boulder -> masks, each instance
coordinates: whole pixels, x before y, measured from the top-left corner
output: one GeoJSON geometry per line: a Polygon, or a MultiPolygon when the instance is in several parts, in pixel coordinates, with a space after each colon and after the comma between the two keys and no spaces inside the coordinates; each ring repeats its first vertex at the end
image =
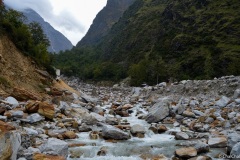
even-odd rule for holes
{"type": "Polygon", "coordinates": [[[34,136],[38,135],[38,132],[35,130],[31,128],[24,127],[24,129],[27,133],[29,135],[34,135],[34,136]]]}
{"type": "Polygon", "coordinates": [[[82,92],[80,92],[80,97],[87,103],[91,103],[96,104],[98,100],[98,99],[90,96],[82,92]]]}
{"type": "Polygon", "coordinates": [[[227,147],[227,138],[224,136],[218,136],[216,137],[209,137],[208,141],[208,145],[212,148],[220,148],[227,147]]]}
{"type": "Polygon", "coordinates": [[[92,112],[93,113],[88,114],[90,113],[84,113],[86,114],[82,116],[82,122],[87,124],[90,125],[95,125],[99,122],[105,122],[106,118],[96,113],[92,112]]]}
{"type": "Polygon", "coordinates": [[[240,98],[240,89],[236,89],[233,96],[234,99],[240,98]]]}
{"type": "Polygon", "coordinates": [[[18,105],[19,107],[19,104],[17,100],[13,97],[8,97],[4,100],[13,107],[12,108],[12,109],[17,107],[18,105]]]}
{"type": "Polygon", "coordinates": [[[227,136],[227,149],[228,153],[230,153],[234,145],[240,142],[240,135],[239,134],[235,132],[236,133],[232,133],[227,136]]]}
{"type": "Polygon", "coordinates": [[[157,126],[157,132],[160,133],[166,132],[168,130],[166,126],[164,125],[161,125],[157,126]]]}
{"type": "Polygon", "coordinates": [[[102,131],[102,135],[104,139],[108,139],[121,140],[126,140],[130,138],[129,134],[117,128],[110,125],[104,125],[102,131]]]}
{"type": "Polygon", "coordinates": [[[146,117],[146,121],[149,123],[155,123],[159,122],[168,116],[170,111],[170,101],[169,103],[168,99],[166,99],[162,100],[162,101],[155,104],[151,107],[149,113],[146,117]]]}
{"type": "Polygon", "coordinates": [[[143,135],[144,135],[146,131],[145,130],[145,129],[142,125],[136,124],[132,126],[130,130],[130,131],[134,137],[135,136],[142,134],[143,135]]]}
{"type": "Polygon", "coordinates": [[[39,148],[41,152],[42,153],[52,155],[64,156],[62,157],[67,158],[68,154],[68,144],[64,141],[54,138],[50,138],[43,144],[39,147],[39,148]]]}
{"type": "Polygon", "coordinates": [[[210,151],[210,149],[209,145],[201,142],[196,144],[195,145],[194,147],[197,151],[197,153],[205,153],[210,151]]]}
{"type": "Polygon", "coordinates": [[[13,160],[17,159],[17,155],[19,148],[21,144],[21,136],[19,132],[15,131],[15,127],[14,127],[7,123],[0,121],[0,153],[1,157],[0,157],[2,160],[9,159],[13,160]]]}
{"type": "Polygon", "coordinates": [[[217,100],[215,104],[216,105],[220,107],[226,107],[229,102],[230,102],[230,98],[226,97],[227,96],[222,96],[220,100],[219,98],[218,102],[217,100]]]}
{"type": "Polygon", "coordinates": [[[26,104],[25,108],[28,113],[37,113],[39,108],[39,103],[41,102],[37,101],[30,101],[26,104]]]}
{"type": "Polygon", "coordinates": [[[27,117],[27,119],[29,122],[30,123],[34,123],[39,122],[45,119],[45,118],[38,114],[39,113],[35,113],[30,115],[27,117]]]}
{"type": "Polygon", "coordinates": [[[53,119],[55,114],[54,106],[46,102],[40,102],[39,105],[38,113],[49,119],[53,119]]]}
{"type": "Polygon", "coordinates": [[[197,157],[196,157],[188,159],[189,160],[212,160],[212,158],[207,156],[199,156],[197,157]]]}
{"type": "Polygon", "coordinates": [[[175,139],[178,140],[188,140],[189,138],[188,134],[187,134],[184,132],[177,132],[175,136],[175,139]]]}
{"type": "Polygon", "coordinates": [[[67,132],[63,133],[63,138],[66,139],[74,139],[78,137],[75,132],[71,131],[65,131],[67,132]]]}
{"type": "Polygon", "coordinates": [[[188,117],[195,118],[196,116],[193,112],[189,111],[184,111],[182,115],[186,117],[188,117]]]}
{"type": "Polygon", "coordinates": [[[240,142],[236,144],[235,144],[232,149],[230,155],[236,156],[234,157],[233,158],[239,159],[240,155],[240,142]]]}
{"type": "Polygon", "coordinates": [[[33,157],[33,160],[67,160],[62,156],[57,156],[47,155],[39,153],[35,153],[33,157]]]}
{"type": "Polygon", "coordinates": [[[191,147],[187,147],[185,148],[181,148],[176,150],[176,152],[175,152],[178,157],[183,158],[188,158],[195,157],[197,154],[197,150],[195,148],[191,147]]]}

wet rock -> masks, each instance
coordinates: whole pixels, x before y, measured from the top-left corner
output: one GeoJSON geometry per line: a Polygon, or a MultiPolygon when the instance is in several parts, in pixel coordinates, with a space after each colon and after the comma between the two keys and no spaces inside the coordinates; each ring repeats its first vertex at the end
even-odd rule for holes
{"type": "Polygon", "coordinates": [[[157,133],[161,133],[159,134],[166,132],[168,130],[166,126],[164,125],[158,125],[157,128],[157,133]]]}
{"type": "Polygon", "coordinates": [[[103,146],[103,147],[100,148],[100,151],[97,152],[97,155],[100,156],[106,156],[107,152],[107,148],[103,146]]]}
{"type": "Polygon", "coordinates": [[[144,138],[145,131],[146,132],[144,127],[142,125],[136,124],[131,127],[130,132],[131,132],[133,136],[136,136],[143,137],[141,136],[142,134],[144,138]]]}
{"type": "Polygon", "coordinates": [[[208,141],[208,145],[212,148],[220,148],[227,147],[227,138],[224,136],[211,137],[213,136],[209,137],[208,141]]]}
{"type": "Polygon", "coordinates": [[[184,132],[177,132],[175,136],[175,139],[178,140],[188,140],[189,138],[188,134],[187,134],[184,132]]]}
{"type": "Polygon", "coordinates": [[[78,137],[75,132],[71,131],[67,131],[65,132],[64,132],[62,136],[63,136],[64,139],[74,139],[78,137]]]}
{"type": "Polygon", "coordinates": [[[91,131],[89,134],[89,138],[94,140],[99,139],[100,135],[99,137],[99,132],[97,131],[91,131]]]}
{"type": "Polygon", "coordinates": [[[106,123],[108,123],[110,125],[117,125],[119,123],[117,118],[115,117],[107,116],[106,119],[106,123]]]}
{"type": "Polygon", "coordinates": [[[62,156],[66,158],[67,158],[68,152],[68,144],[65,142],[61,140],[54,138],[49,138],[46,142],[39,147],[40,151],[45,154],[56,155],[62,156]]]}
{"type": "Polygon", "coordinates": [[[195,157],[197,154],[197,150],[195,148],[191,147],[187,147],[185,148],[181,148],[176,150],[176,152],[175,152],[178,157],[183,158],[188,158],[195,157]]]}
{"type": "Polygon", "coordinates": [[[168,99],[166,99],[162,100],[162,101],[155,104],[151,107],[149,113],[146,117],[146,121],[149,123],[154,123],[159,122],[168,116],[170,111],[169,106],[170,108],[170,104],[168,99]]]}
{"type": "Polygon", "coordinates": [[[34,153],[33,160],[64,160],[66,159],[62,156],[57,156],[47,155],[39,153],[36,153],[35,155],[34,153]]]}
{"type": "Polygon", "coordinates": [[[102,131],[102,135],[104,139],[108,139],[121,140],[126,140],[130,138],[129,134],[115,127],[108,125],[104,125],[102,131]]]}
{"type": "Polygon", "coordinates": [[[199,156],[197,157],[196,157],[188,159],[189,160],[212,160],[212,158],[207,156],[199,156]]]}
{"type": "Polygon", "coordinates": [[[86,123],[82,123],[81,126],[78,127],[78,131],[81,132],[88,132],[92,130],[90,126],[89,128],[88,124],[87,126],[86,123]]]}
{"type": "Polygon", "coordinates": [[[87,112],[86,114],[82,116],[82,122],[87,124],[90,125],[95,125],[99,122],[105,122],[106,118],[96,113],[93,112],[89,114],[87,112]]]}

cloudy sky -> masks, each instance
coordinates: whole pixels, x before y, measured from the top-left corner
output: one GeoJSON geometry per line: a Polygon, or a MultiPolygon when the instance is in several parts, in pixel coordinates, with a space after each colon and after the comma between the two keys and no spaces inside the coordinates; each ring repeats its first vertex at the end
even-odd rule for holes
{"type": "Polygon", "coordinates": [[[62,33],[75,45],[85,35],[97,13],[105,6],[106,6],[107,0],[4,0],[4,3],[13,8],[17,10],[22,10],[26,8],[31,8],[36,11],[48,22],[56,29],[62,33]]]}

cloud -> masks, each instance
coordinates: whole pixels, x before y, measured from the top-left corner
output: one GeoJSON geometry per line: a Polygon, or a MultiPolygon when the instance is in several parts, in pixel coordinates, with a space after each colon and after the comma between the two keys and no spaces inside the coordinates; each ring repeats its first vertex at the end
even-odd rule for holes
{"type": "Polygon", "coordinates": [[[69,38],[71,38],[65,33],[74,32],[79,34],[83,34],[86,30],[86,27],[79,21],[77,20],[73,14],[66,10],[63,10],[57,14],[54,13],[54,8],[50,2],[49,0],[4,0],[4,3],[8,6],[19,11],[23,11],[25,9],[30,8],[34,10],[40,15],[44,18],[44,20],[48,22],[56,29],[57,29],[64,34],[64,32],[66,37],[68,37],[73,43],[77,43],[72,41],[75,41],[69,38]]]}

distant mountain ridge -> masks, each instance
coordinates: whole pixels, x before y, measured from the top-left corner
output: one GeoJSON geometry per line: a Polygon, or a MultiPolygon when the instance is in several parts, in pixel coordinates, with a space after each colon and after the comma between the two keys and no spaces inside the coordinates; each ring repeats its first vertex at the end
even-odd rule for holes
{"type": "Polygon", "coordinates": [[[77,47],[92,45],[96,45],[108,32],[111,28],[119,19],[127,9],[135,0],[108,0],[107,3],[106,7],[103,8],[97,15],[89,29],[87,33],[77,45],[77,47]]]}
{"type": "Polygon", "coordinates": [[[240,59],[240,45],[239,41],[240,33],[239,26],[240,28],[240,0],[234,0],[230,1],[220,0],[216,1],[208,0],[136,0],[123,14],[116,24],[114,24],[105,36],[101,37],[97,45],[89,46],[75,49],[60,55],[57,58],[56,66],[62,69],[65,74],[76,75],[83,79],[98,80],[118,80],[122,78],[131,77],[131,85],[140,85],[144,82],[151,85],[163,81],[176,81],[186,79],[210,79],[227,75],[240,75],[240,69],[239,65],[240,59]]]}
{"type": "Polygon", "coordinates": [[[27,23],[36,22],[38,22],[42,27],[44,32],[47,36],[50,42],[50,46],[48,47],[48,51],[51,52],[59,53],[61,51],[70,50],[73,46],[71,42],[60,32],[56,30],[47,22],[41,17],[38,13],[31,9],[27,9],[23,11],[24,17],[25,15],[27,19],[27,23]]]}

